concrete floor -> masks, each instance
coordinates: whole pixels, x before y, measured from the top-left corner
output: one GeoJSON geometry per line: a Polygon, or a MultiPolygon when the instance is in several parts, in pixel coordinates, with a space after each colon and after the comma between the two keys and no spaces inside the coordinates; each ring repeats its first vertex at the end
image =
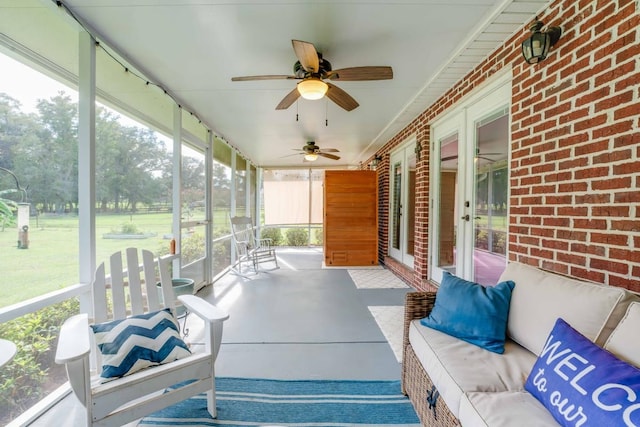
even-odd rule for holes
{"type": "Polygon", "coordinates": [[[229,275],[213,287],[201,293],[203,297],[229,311],[231,317],[225,324],[222,346],[216,364],[216,375],[221,376],[293,379],[400,379],[400,367],[389,345],[367,307],[376,306],[403,305],[405,293],[410,289],[357,289],[346,269],[322,269],[322,250],[304,250],[284,249],[279,252],[280,269],[245,277],[229,275]]]}
{"type": "MultiPolygon", "coordinates": [[[[404,295],[411,289],[357,289],[346,269],[338,268],[322,269],[322,249],[282,249],[278,252],[280,268],[246,276],[228,274],[212,286],[202,289],[198,295],[229,311],[230,317],[225,324],[221,349],[216,362],[216,376],[286,379],[350,379],[391,380],[400,378],[400,365],[367,306],[398,306],[404,304],[404,295]]],[[[80,405],[70,395],[31,426],[74,426],[81,413],[80,405]]],[[[197,343],[197,329],[191,335],[197,343]]]]}

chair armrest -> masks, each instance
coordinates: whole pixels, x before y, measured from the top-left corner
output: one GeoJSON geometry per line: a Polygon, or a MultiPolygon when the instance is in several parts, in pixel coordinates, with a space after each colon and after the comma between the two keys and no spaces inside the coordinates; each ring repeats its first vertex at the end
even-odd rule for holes
{"type": "Polygon", "coordinates": [[[262,239],[257,239],[258,247],[266,247],[267,249],[271,249],[272,243],[272,239],[270,238],[260,238],[262,239]]]}
{"type": "Polygon", "coordinates": [[[55,362],[59,364],[66,364],[89,356],[91,348],[88,315],[86,313],[76,315],[67,319],[63,324],[60,330],[59,339],[56,351],[55,362]]]}
{"type": "Polygon", "coordinates": [[[179,295],[178,299],[187,309],[206,321],[211,323],[216,322],[221,322],[226,320],[229,318],[229,314],[224,310],[217,307],[209,303],[203,299],[194,295],[179,295]]]}

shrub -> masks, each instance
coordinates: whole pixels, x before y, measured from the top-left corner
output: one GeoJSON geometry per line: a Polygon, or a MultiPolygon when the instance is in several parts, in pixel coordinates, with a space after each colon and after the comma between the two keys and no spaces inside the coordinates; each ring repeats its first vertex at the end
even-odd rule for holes
{"type": "Polygon", "coordinates": [[[201,258],[205,256],[205,238],[203,234],[198,232],[194,232],[182,240],[180,249],[182,262],[183,265],[186,265],[201,258]]]}
{"type": "Polygon", "coordinates": [[[272,240],[272,244],[275,246],[280,246],[282,243],[282,234],[280,229],[278,228],[268,228],[261,230],[261,238],[267,238],[272,240]]]}
{"type": "Polygon", "coordinates": [[[308,237],[308,232],[305,230],[300,228],[288,229],[286,233],[287,244],[290,246],[304,246],[308,245],[309,238],[308,237]]]}
{"type": "MultiPolygon", "coordinates": [[[[220,241],[213,244],[212,252],[213,262],[213,268],[214,274],[221,271],[225,268],[230,265],[231,259],[230,255],[231,247],[231,239],[224,239],[220,241]]],[[[218,230],[214,230],[213,235],[214,240],[217,238],[228,234],[228,232],[218,230]]]]}
{"type": "MultiPolygon", "coordinates": [[[[183,266],[203,257],[205,249],[205,242],[203,234],[196,232],[185,238],[182,242],[182,250],[181,254],[183,266]]],[[[220,272],[230,264],[230,240],[214,243],[212,251],[214,272],[220,272]]],[[[159,247],[157,251],[157,256],[163,256],[169,254],[169,244],[164,242],[159,247]]],[[[213,235],[213,240],[228,233],[218,230],[214,230],[213,235]]]]}
{"type": "Polygon", "coordinates": [[[0,370],[0,417],[0,424],[4,425],[11,419],[25,411],[43,397],[47,383],[54,380],[51,370],[55,370],[64,372],[64,368],[54,364],[54,357],[57,338],[61,324],[69,317],[79,312],[78,300],[72,299],[46,308],[0,325],[0,336],[15,343],[18,348],[16,355],[12,361],[0,370]]]}
{"type": "Polygon", "coordinates": [[[318,228],[314,230],[315,240],[317,245],[323,245],[323,228],[318,228]]]}
{"type": "Polygon", "coordinates": [[[143,234],[134,223],[128,222],[130,223],[125,223],[121,224],[121,226],[119,230],[112,229],[111,232],[113,234],[143,234]]]}

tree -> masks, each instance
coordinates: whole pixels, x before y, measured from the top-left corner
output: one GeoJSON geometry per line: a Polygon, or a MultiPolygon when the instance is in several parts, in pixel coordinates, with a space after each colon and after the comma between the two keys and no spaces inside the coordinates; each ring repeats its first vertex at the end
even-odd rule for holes
{"type": "Polygon", "coordinates": [[[14,220],[14,216],[13,212],[19,207],[15,201],[5,198],[6,195],[16,191],[17,190],[0,190],[0,231],[4,231],[5,226],[12,224],[14,220]]]}
{"type": "MultiPolygon", "coordinates": [[[[14,153],[19,142],[24,139],[31,138],[37,127],[35,124],[36,116],[24,114],[20,110],[21,106],[20,102],[3,93],[0,93],[0,167],[10,171],[15,170],[14,157],[14,153]]],[[[15,178],[10,175],[0,173],[0,189],[7,188],[16,188],[15,178]]],[[[5,194],[5,197],[11,200],[21,201],[22,196],[18,191],[14,194],[5,194]]],[[[22,181],[24,181],[21,171],[17,171],[22,181]]]]}
{"type": "Polygon", "coordinates": [[[61,213],[67,209],[72,210],[77,204],[77,107],[68,95],[61,92],[49,100],[39,100],[37,105],[38,115],[14,148],[14,170],[18,171],[24,178],[25,185],[29,187],[29,192],[32,202],[40,204],[44,211],[55,211],[61,213]]]}
{"type": "Polygon", "coordinates": [[[212,175],[213,187],[213,207],[229,207],[231,198],[230,197],[230,169],[219,163],[214,162],[212,175]]]}
{"type": "Polygon", "coordinates": [[[196,158],[188,156],[183,156],[182,161],[182,198],[183,202],[190,206],[198,203],[204,201],[205,197],[204,191],[205,187],[205,167],[204,162],[196,158]]]}

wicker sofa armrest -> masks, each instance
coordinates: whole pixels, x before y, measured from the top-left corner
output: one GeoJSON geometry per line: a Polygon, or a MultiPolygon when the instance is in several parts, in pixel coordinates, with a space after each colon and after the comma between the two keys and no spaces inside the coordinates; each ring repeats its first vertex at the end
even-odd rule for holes
{"type": "Polygon", "coordinates": [[[428,316],[435,302],[436,292],[408,292],[405,297],[403,335],[403,348],[409,344],[409,327],[412,320],[424,318],[424,317],[428,316]]]}

